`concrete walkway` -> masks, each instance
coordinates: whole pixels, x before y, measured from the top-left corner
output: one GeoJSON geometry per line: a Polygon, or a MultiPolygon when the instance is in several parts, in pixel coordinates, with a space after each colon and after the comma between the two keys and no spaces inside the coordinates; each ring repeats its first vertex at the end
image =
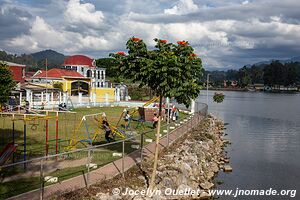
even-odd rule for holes
{"type": "MultiPolygon", "coordinates": [[[[89,174],[85,174],[45,187],[43,191],[39,189],[32,191],[10,198],[11,199],[17,199],[34,200],[39,199],[43,196],[44,199],[49,199],[52,197],[65,193],[86,187],[89,185],[102,181],[106,179],[110,179],[114,177],[119,174],[121,174],[123,170],[125,171],[136,165],[136,164],[141,162],[141,157],[144,159],[153,159],[156,145],[155,141],[145,146],[142,150],[137,150],[131,153],[124,157],[124,161],[122,158],[90,172],[89,174]]],[[[184,123],[176,129],[170,132],[169,137],[169,144],[171,144],[176,140],[187,133],[193,128],[199,125],[199,123],[205,118],[199,114],[195,114],[193,117],[184,123]]],[[[166,135],[160,139],[160,151],[161,151],[168,146],[168,139],[166,135]]]]}

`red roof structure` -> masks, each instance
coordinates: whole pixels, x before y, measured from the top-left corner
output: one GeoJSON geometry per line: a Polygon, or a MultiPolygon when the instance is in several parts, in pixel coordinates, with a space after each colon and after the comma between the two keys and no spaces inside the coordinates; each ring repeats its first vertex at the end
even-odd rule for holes
{"type": "Polygon", "coordinates": [[[68,70],[62,69],[55,68],[48,70],[46,75],[46,71],[43,70],[42,72],[33,77],[36,78],[47,78],[45,77],[52,78],[57,78],[70,77],[74,77],[83,78],[84,76],[77,72],[73,70],[68,70]]]}
{"type": "Polygon", "coordinates": [[[94,61],[93,59],[83,55],[73,55],[75,56],[71,56],[65,59],[63,64],[64,66],[71,65],[85,65],[91,67],[95,67],[94,61]]]}

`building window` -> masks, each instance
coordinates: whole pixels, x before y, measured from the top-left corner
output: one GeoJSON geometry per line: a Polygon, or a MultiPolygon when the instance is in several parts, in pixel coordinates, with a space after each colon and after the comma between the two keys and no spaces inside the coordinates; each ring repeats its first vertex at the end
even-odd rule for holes
{"type": "Polygon", "coordinates": [[[104,79],[104,71],[101,71],[101,79],[104,79]]]}
{"type": "Polygon", "coordinates": [[[103,82],[101,82],[101,87],[103,87],[103,82]]]}
{"type": "Polygon", "coordinates": [[[96,71],[98,72],[98,79],[100,79],[100,71],[96,71]]]}
{"type": "Polygon", "coordinates": [[[94,78],[96,78],[97,72],[95,69],[94,74],[94,78]]]}
{"type": "Polygon", "coordinates": [[[97,87],[100,87],[100,83],[98,81],[97,83],[97,87]]]}
{"type": "Polygon", "coordinates": [[[91,70],[87,70],[87,75],[85,76],[89,77],[92,77],[92,71],[91,70]]]}
{"type": "Polygon", "coordinates": [[[81,72],[84,72],[84,68],[82,66],[81,68],[81,72]]]}

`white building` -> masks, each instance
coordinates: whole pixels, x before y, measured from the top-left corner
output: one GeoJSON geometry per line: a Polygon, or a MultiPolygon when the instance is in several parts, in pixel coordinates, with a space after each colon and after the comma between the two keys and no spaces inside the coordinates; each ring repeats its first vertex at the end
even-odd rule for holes
{"type": "Polygon", "coordinates": [[[107,87],[107,84],[105,84],[105,68],[99,68],[96,66],[96,62],[95,60],[83,55],[75,55],[69,57],[65,59],[62,67],[64,69],[70,70],[74,70],[76,71],[85,77],[90,78],[91,78],[91,83],[93,88],[97,87],[95,88],[107,87]]]}

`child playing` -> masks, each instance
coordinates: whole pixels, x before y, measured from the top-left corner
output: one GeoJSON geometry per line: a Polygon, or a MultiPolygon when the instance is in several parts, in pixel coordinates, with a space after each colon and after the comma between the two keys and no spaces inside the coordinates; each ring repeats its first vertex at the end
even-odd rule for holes
{"type": "Polygon", "coordinates": [[[113,139],[113,138],[110,137],[111,131],[110,126],[109,128],[109,123],[105,120],[103,120],[102,125],[103,123],[103,127],[105,131],[105,138],[108,143],[114,140],[113,139]]]}
{"type": "Polygon", "coordinates": [[[152,120],[153,122],[153,127],[151,128],[155,129],[157,125],[159,119],[158,118],[156,113],[154,113],[154,116],[152,120]]]}

